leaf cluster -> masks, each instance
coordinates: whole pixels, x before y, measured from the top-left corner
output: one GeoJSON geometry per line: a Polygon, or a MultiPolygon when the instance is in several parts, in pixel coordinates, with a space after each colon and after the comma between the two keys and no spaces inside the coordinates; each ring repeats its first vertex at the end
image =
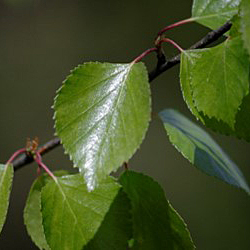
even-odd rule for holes
{"type": "MultiPolygon", "coordinates": [[[[53,180],[49,175],[44,174],[37,178],[31,188],[24,211],[24,220],[30,237],[40,249],[153,249],[195,249],[187,227],[183,220],[170,204],[159,184],[150,177],[127,169],[117,179],[109,175],[130,160],[144,139],[151,119],[151,95],[147,67],[137,59],[130,63],[109,63],[93,62],[85,63],[73,69],[57,93],[54,104],[54,114],[56,134],[60,139],[65,151],[73,162],[73,166],[79,169],[79,174],[70,174],[64,171],[55,172],[53,180]]],[[[250,4],[248,0],[221,1],[217,0],[193,0],[192,16],[188,21],[195,21],[212,29],[217,28],[230,19],[234,25],[222,43],[211,48],[192,50],[181,50],[180,83],[184,99],[193,115],[206,126],[222,134],[232,135],[250,142],[250,95],[249,91],[250,45],[250,4]]],[[[207,174],[244,190],[249,194],[250,190],[238,166],[232,161],[207,132],[177,111],[169,108],[158,113],[170,141],[177,150],[197,168],[207,174]]],[[[13,174],[13,166],[10,164],[0,165],[0,228],[1,230],[6,217],[13,174]]]]}

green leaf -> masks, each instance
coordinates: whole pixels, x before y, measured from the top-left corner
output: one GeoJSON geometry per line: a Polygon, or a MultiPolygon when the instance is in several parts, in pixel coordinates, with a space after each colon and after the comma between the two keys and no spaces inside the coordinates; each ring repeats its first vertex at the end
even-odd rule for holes
{"type": "Polygon", "coordinates": [[[238,13],[239,6],[240,2],[240,0],[195,0],[193,1],[192,10],[192,19],[193,19],[199,23],[212,29],[216,29],[220,26],[221,26],[226,22],[230,20],[234,15],[238,13]]]}
{"type": "Polygon", "coordinates": [[[128,241],[132,238],[132,231],[131,210],[131,206],[130,201],[127,196],[125,192],[120,189],[104,219],[100,227],[92,240],[90,240],[88,244],[84,248],[84,250],[122,250],[127,249],[128,245],[128,241]]]}
{"type": "MultiPolygon", "coordinates": [[[[44,250],[50,249],[48,245],[44,234],[44,230],[42,222],[41,203],[41,191],[44,186],[52,180],[47,174],[44,174],[37,178],[34,182],[30,190],[29,195],[27,199],[24,211],[24,222],[26,226],[28,232],[32,240],[36,245],[39,249],[46,249],[44,250]]],[[[66,171],[57,171],[53,173],[56,176],[62,176],[68,174],[66,171]]]]}
{"type": "Polygon", "coordinates": [[[241,23],[241,19],[239,14],[235,15],[231,20],[232,26],[229,32],[229,36],[232,38],[239,36],[241,36],[242,35],[240,29],[241,29],[240,27],[241,23]]]}
{"type": "MultiPolygon", "coordinates": [[[[190,55],[188,50],[182,55],[181,60],[181,66],[180,73],[181,85],[183,96],[189,108],[196,117],[204,124],[208,127],[219,133],[227,135],[233,135],[237,137],[245,140],[250,141],[250,119],[249,115],[250,109],[250,93],[244,97],[240,106],[236,111],[235,118],[234,126],[230,125],[222,120],[219,121],[217,117],[209,117],[201,111],[198,110],[195,104],[195,97],[193,97],[193,68],[193,64],[199,63],[199,56],[200,52],[198,49],[197,55],[195,51],[191,51],[190,55]]],[[[213,107],[212,102],[215,103],[213,99],[208,98],[209,96],[203,94],[204,90],[200,92],[201,97],[206,97],[213,109],[217,110],[217,109],[221,107],[217,105],[217,108],[213,107]]],[[[246,66],[249,65],[249,61],[247,61],[247,56],[248,55],[244,54],[243,59],[246,64],[245,70],[249,70],[246,66]]],[[[201,72],[204,72],[201,74],[205,75],[208,73],[205,69],[210,65],[206,65],[201,72]]],[[[235,88],[238,90],[237,84],[239,83],[235,79],[235,88]]],[[[220,91],[218,89],[217,93],[219,94],[217,96],[220,100],[220,91]]],[[[249,80],[246,81],[249,90],[249,80]]],[[[204,76],[202,81],[205,82],[206,77],[204,76]]],[[[241,42],[239,47],[243,50],[241,42]]],[[[218,88],[221,83],[222,82],[218,82],[218,88]]],[[[233,35],[238,36],[234,31],[233,35]]],[[[221,92],[224,93],[224,91],[222,88],[221,92]]],[[[239,36],[236,40],[240,40],[239,36]]],[[[198,70],[195,74],[199,74],[198,70]]],[[[247,76],[245,72],[245,79],[247,76]]],[[[203,54],[203,50],[199,50],[202,52],[203,54]]],[[[212,81],[216,83],[216,80],[212,81]]],[[[218,109],[218,114],[220,111],[218,109]]],[[[195,79],[198,77],[194,77],[195,79]]],[[[231,92],[234,93],[234,91],[231,92]]]]}
{"type": "Polygon", "coordinates": [[[42,223],[41,204],[41,190],[42,188],[45,184],[44,176],[41,176],[34,182],[31,188],[29,195],[27,199],[26,204],[24,211],[24,222],[26,226],[28,232],[33,241],[39,249],[50,249],[46,241],[45,237],[42,223]]]}
{"type": "Polygon", "coordinates": [[[245,47],[247,48],[249,54],[250,56],[250,1],[248,0],[242,0],[241,3],[240,7],[241,19],[241,27],[242,35],[245,47]]]}
{"type": "Polygon", "coordinates": [[[5,221],[8,208],[9,204],[9,198],[12,185],[13,175],[13,166],[10,164],[6,165],[2,164],[0,164],[0,232],[1,232],[5,221]]]}
{"type": "Polygon", "coordinates": [[[243,189],[249,194],[250,194],[249,188],[241,172],[238,168],[235,163],[230,160],[229,158],[209,135],[203,130],[178,112],[170,109],[167,109],[159,113],[171,142],[183,155],[186,158],[199,169],[209,175],[214,176],[230,184],[243,189]]]}
{"type": "Polygon", "coordinates": [[[172,207],[167,200],[163,191],[159,184],[149,177],[142,174],[131,171],[126,171],[120,178],[120,182],[132,203],[132,207],[134,231],[134,241],[132,249],[140,250],[141,249],[145,250],[160,249],[173,249],[184,250],[195,249],[189,233],[183,220],[172,207]]]}
{"type": "Polygon", "coordinates": [[[184,51],[186,52],[181,54],[180,73],[180,80],[183,97],[188,106],[188,107],[197,118],[201,119],[201,118],[197,109],[194,103],[193,97],[192,82],[192,77],[193,63],[196,58],[195,55],[196,55],[194,50],[194,54],[190,53],[190,51],[184,51]],[[193,60],[192,55],[194,55],[194,59],[193,60]]]}
{"type": "Polygon", "coordinates": [[[196,116],[201,119],[198,113],[202,113],[209,118],[214,118],[229,125],[230,128],[234,129],[236,115],[242,102],[244,97],[249,93],[249,63],[248,56],[243,47],[240,37],[238,37],[231,40],[229,39],[222,44],[210,49],[190,50],[183,52],[181,58],[181,71],[180,75],[182,88],[185,99],[189,107],[196,116]]]}
{"type": "Polygon", "coordinates": [[[201,113],[199,114],[202,121],[206,126],[212,129],[216,132],[227,135],[233,135],[239,138],[240,139],[244,139],[249,142],[250,140],[250,115],[249,117],[250,111],[250,94],[249,94],[245,97],[244,97],[243,101],[236,115],[236,120],[235,124],[234,129],[230,128],[227,124],[221,121],[217,121],[217,120],[213,118],[211,119],[201,113]]]}
{"type": "Polygon", "coordinates": [[[42,204],[42,213],[44,230],[47,242],[52,250],[57,249],[72,249],[76,250],[81,249],[93,238],[119,191],[120,187],[113,178],[109,177],[102,180],[94,191],[88,192],[87,187],[81,174],[58,177],[56,182],[49,182],[42,190],[42,194],[41,198],[42,204]]]}
{"type": "Polygon", "coordinates": [[[147,73],[145,66],[141,63],[131,64],[120,64],[100,63],[86,63],[76,68],[66,80],[63,86],[59,91],[54,104],[55,114],[55,124],[57,134],[61,139],[65,149],[70,155],[75,165],[80,168],[80,172],[84,175],[89,190],[93,190],[100,180],[119,167],[125,161],[129,160],[141,143],[147,130],[150,118],[151,106],[150,92],[147,73]]]}
{"type": "Polygon", "coordinates": [[[246,139],[244,140],[250,141],[250,101],[250,94],[248,94],[243,100],[242,104],[236,116],[236,121],[234,134],[239,138],[246,139]]]}

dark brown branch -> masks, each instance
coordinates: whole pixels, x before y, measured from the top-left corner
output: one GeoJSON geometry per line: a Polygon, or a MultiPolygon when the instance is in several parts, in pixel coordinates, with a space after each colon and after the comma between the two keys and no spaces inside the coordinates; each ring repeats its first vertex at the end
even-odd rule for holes
{"type": "MultiPolygon", "coordinates": [[[[214,42],[230,29],[232,25],[229,21],[222,26],[218,29],[210,32],[203,38],[192,46],[191,45],[190,49],[194,49],[203,48],[210,44],[214,42]]],[[[170,59],[162,64],[158,63],[157,67],[151,72],[149,74],[149,79],[150,83],[152,81],[158,76],[169,69],[176,65],[180,63],[180,54],[170,59]]],[[[26,154],[23,154],[16,158],[13,162],[14,169],[17,170],[26,165],[34,161],[32,157],[26,154]]],[[[50,151],[60,145],[60,141],[58,138],[54,138],[46,143],[41,147],[39,148],[38,152],[42,155],[50,151]]]]}
{"type": "MultiPolygon", "coordinates": [[[[25,165],[26,165],[34,161],[33,157],[32,157],[27,154],[22,154],[14,160],[12,164],[13,164],[15,171],[19,169],[25,165]]],[[[50,151],[56,147],[60,145],[60,140],[59,138],[55,138],[42,145],[38,150],[39,154],[43,155],[44,154],[50,151]]]]}
{"type": "MultiPolygon", "coordinates": [[[[232,25],[231,22],[226,22],[225,24],[218,29],[210,32],[203,38],[192,46],[191,45],[190,49],[194,49],[203,48],[215,41],[228,31],[229,31],[232,25]]],[[[150,83],[152,81],[158,76],[169,69],[176,65],[180,63],[180,54],[170,59],[163,64],[161,65],[157,65],[157,66],[154,70],[149,73],[149,79],[150,83]]]]}

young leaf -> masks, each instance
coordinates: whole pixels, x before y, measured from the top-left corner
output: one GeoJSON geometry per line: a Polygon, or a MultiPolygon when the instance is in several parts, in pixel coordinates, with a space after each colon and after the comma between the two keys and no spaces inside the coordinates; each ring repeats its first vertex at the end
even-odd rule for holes
{"type": "Polygon", "coordinates": [[[132,231],[131,210],[131,206],[130,201],[127,196],[125,192],[121,189],[120,189],[104,219],[100,227],[92,240],[90,240],[88,244],[84,247],[84,250],[122,250],[127,249],[128,245],[128,241],[132,238],[132,231]]]}
{"type": "Polygon", "coordinates": [[[198,22],[199,23],[212,29],[215,29],[222,25],[226,22],[230,20],[235,14],[237,14],[239,8],[240,0],[195,0],[193,1],[192,10],[192,18],[198,22]]]}
{"type": "Polygon", "coordinates": [[[240,7],[241,19],[241,30],[243,35],[242,35],[245,47],[248,49],[249,56],[250,54],[250,1],[248,0],[242,0],[241,3],[240,7]]]}
{"type": "Polygon", "coordinates": [[[123,162],[128,160],[139,146],[145,135],[150,118],[151,105],[150,92],[147,73],[145,66],[141,63],[131,64],[86,63],[73,70],[71,75],[67,78],[63,86],[59,91],[54,104],[55,114],[55,124],[57,134],[61,139],[65,149],[70,155],[76,165],[84,176],[89,190],[93,190],[99,181],[111,172],[117,169],[123,162]]]}
{"type": "Polygon", "coordinates": [[[243,189],[249,194],[250,194],[249,188],[241,172],[238,168],[235,163],[231,161],[228,157],[208,134],[199,127],[178,112],[170,109],[167,109],[159,113],[160,117],[169,136],[171,143],[193,164],[199,169],[209,175],[214,176],[230,184],[243,189]]]}
{"type": "Polygon", "coordinates": [[[132,249],[140,250],[141,249],[145,250],[160,249],[182,249],[184,250],[195,249],[191,237],[183,220],[171,206],[165,196],[164,192],[158,183],[151,178],[142,174],[131,171],[126,171],[120,178],[120,182],[131,201],[133,218],[134,232],[134,243],[132,249]]]}
{"type": "MultiPolygon", "coordinates": [[[[39,249],[44,249],[46,250],[51,248],[48,245],[44,234],[44,230],[42,222],[41,203],[41,191],[44,186],[52,180],[47,174],[44,174],[36,179],[33,184],[30,190],[29,195],[27,199],[24,211],[24,222],[26,226],[28,232],[32,240],[36,245],[39,249]]],[[[68,174],[66,171],[57,171],[53,174],[57,176],[62,176],[68,174]]]]}
{"type": "Polygon", "coordinates": [[[88,192],[87,188],[82,175],[77,174],[75,175],[70,175],[57,178],[56,182],[49,182],[42,190],[41,198],[42,204],[42,213],[44,230],[47,242],[52,250],[57,249],[72,249],[76,250],[81,249],[94,237],[103,220],[119,191],[120,187],[113,178],[109,177],[102,180],[94,191],[88,192]]]}
{"type": "Polygon", "coordinates": [[[0,164],[0,232],[2,231],[3,225],[5,221],[8,208],[9,204],[9,198],[12,185],[13,175],[13,166],[10,164],[3,165],[5,164],[0,164]]]}
{"type": "Polygon", "coordinates": [[[202,113],[210,118],[214,118],[227,124],[233,129],[235,124],[236,116],[243,99],[249,92],[249,83],[248,79],[249,75],[249,63],[248,56],[243,47],[240,37],[238,37],[231,40],[227,39],[224,43],[209,49],[193,50],[185,51],[181,57],[181,71],[180,75],[182,88],[184,97],[193,113],[200,119],[199,113],[202,113]]]}

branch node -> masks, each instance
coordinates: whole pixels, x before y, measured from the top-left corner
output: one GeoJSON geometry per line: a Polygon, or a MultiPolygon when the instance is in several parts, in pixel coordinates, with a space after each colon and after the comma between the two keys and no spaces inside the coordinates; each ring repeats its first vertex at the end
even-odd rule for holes
{"type": "MultiPolygon", "coordinates": [[[[153,81],[157,76],[169,69],[180,62],[180,54],[166,61],[163,56],[165,52],[161,51],[159,54],[158,59],[158,63],[155,69],[149,73],[149,82],[153,81]]],[[[194,49],[203,48],[209,44],[215,41],[225,33],[231,29],[232,23],[228,21],[218,29],[210,32],[203,38],[191,47],[189,48],[194,49]]],[[[17,151],[6,163],[12,163],[14,167],[15,171],[19,169],[23,166],[35,160],[27,154],[22,154],[27,152],[26,147],[25,149],[21,149],[21,151],[17,151]],[[15,158],[18,156],[17,160],[15,158]]],[[[60,138],[54,138],[46,143],[37,150],[40,155],[44,154],[50,151],[56,147],[60,145],[60,138]]],[[[145,55],[150,53],[153,51],[157,52],[157,48],[151,48],[143,53],[143,54],[135,59],[133,63],[140,61],[145,55]]],[[[178,26],[182,24],[194,21],[190,19],[186,19],[186,21],[181,23],[181,21],[172,26],[168,26],[165,30],[178,26]]],[[[158,33],[158,36],[162,36],[163,30],[158,33]]],[[[156,42],[158,38],[157,36],[156,42]]]]}

